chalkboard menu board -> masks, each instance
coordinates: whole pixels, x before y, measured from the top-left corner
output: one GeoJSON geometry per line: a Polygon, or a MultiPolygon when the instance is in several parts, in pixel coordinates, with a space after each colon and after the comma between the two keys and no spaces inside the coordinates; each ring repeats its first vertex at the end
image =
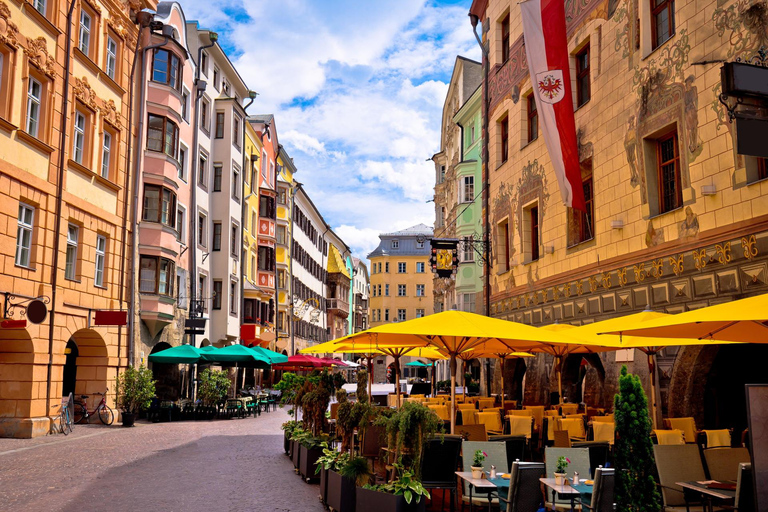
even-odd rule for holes
{"type": "Polygon", "coordinates": [[[750,448],[752,463],[752,472],[754,480],[755,498],[755,509],[760,512],[768,511],[768,385],[762,384],[746,384],[746,396],[749,426],[750,448]]]}

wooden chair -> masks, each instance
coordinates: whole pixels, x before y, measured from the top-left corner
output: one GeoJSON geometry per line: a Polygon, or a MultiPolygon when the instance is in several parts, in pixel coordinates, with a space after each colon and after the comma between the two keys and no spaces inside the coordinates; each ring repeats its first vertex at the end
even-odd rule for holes
{"type": "Polygon", "coordinates": [[[571,448],[572,446],[571,439],[567,430],[554,430],[553,435],[554,447],[565,448],[571,448]]]}
{"type": "Polygon", "coordinates": [[[663,510],[670,512],[704,512],[704,506],[690,506],[695,503],[694,498],[695,494],[686,493],[676,482],[683,481],[704,481],[706,477],[698,446],[690,444],[668,445],[657,445],[653,446],[655,460],[661,488],[663,501],[663,510]]]}

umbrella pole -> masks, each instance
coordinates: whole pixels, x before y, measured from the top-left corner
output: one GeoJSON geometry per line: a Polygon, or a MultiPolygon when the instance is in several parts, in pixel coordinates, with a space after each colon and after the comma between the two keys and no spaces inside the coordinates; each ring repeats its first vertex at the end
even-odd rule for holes
{"type": "Polygon", "coordinates": [[[432,366],[431,371],[431,393],[432,397],[436,397],[436,384],[435,379],[436,371],[435,364],[436,364],[434,360],[432,360],[431,365],[432,366]]]}
{"type": "Polygon", "coordinates": [[[655,430],[657,426],[657,402],[656,397],[655,360],[655,352],[649,352],[647,354],[650,379],[651,404],[652,418],[652,425],[655,430]]]}
{"type": "Polygon", "coordinates": [[[400,365],[399,356],[394,357],[396,384],[395,382],[396,390],[396,400],[397,406],[399,409],[401,405],[400,383],[400,365]]]}
{"type": "Polygon", "coordinates": [[[368,364],[368,398],[370,403],[372,399],[372,391],[373,369],[373,359],[371,355],[367,358],[368,364]]]}
{"type": "Polygon", "coordinates": [[[454,435],[455,427],[455,420],[456,416],[455,412],[456,410],[455,391],[457,363],[455,354],[451,354],[450,362],[451,382],[451,418],[450,433],[454,435]]]}
{"type": "Polygon", "coordinates": [[[564,403],[563,399],[562,390],[562,371],[563,357],[559,355],[560,356],[555,356],[556,362],[556,368],[558,383],[559,403],[562,404],[564,403]]]}
{"type": "Polygon", "coordinates": [[[504,372],[504,368],[505,358],[502,357],[500,360],[501,362],[500,367],[501,365],[500,375],[501,391],[500,395],[501,397],[501,401],[502,413],[504,413],[504,372]]]}

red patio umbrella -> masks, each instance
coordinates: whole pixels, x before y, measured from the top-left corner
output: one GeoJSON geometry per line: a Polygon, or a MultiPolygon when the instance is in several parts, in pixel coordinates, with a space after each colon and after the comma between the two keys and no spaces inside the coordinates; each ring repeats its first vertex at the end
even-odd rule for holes
{"type": "Polygon", "coordinates": [[[328,358],[328,360],[305,354],[296,354],[289,357],[287,362],[274,364],[271,367],[276,370],[288,371],[309,370],[317,368],[330,367],[340,362],[328,358]]]}

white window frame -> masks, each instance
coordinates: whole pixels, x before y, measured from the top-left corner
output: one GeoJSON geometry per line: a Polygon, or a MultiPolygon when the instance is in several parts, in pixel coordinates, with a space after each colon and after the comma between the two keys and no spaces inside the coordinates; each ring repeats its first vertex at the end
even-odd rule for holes
{"type": "Polygon", "coordinates": [[[80,23],[79,28],[79,36],[78,47],[83,54],[90,56],[90,45],[91,29],[93,20],[90,14],[85,9],[81,9],[80,23]]]}
{"type": "Polygon", "coordinates": [[[34,137],[39,138],[39,133],[40,129],[42,96],[43,92],[43,86],[41,82],[30,76],[28,85],[27,104],[26,132],[34,137]],[[38,91],[36,95],[34,91],[37,85],[38,91]]]}
{"type": "Polygon", "coordinates": [[[407,267],[406,262],[398,262],[398,273],[406,273],[406,269],[407,267]]]}
{"type": "Polygon", "coordinates": [[[102,147],[101,172],[101,176],[106,179],[108,179],[110,174],[111,148],[112,144],[112,134],[105,130],[103,134],[102,147]]]}
{"type": "Polygon", "coordinates": [[[398,322],[402,322],[406,320],[406,309],[402,308],[399,308],[397,312],[397,318],[398,322]]]}
{"type": "Polygon", "coordinates": [[[85,146],[85,133],[87,122],[85,115],[77,109],[75,112],[73,144],[72,156],[74,161],[82,165],[84,156],[85,146]]]}
{"type": "Polygon", "coordinates": [[[229,310],[231,315],[236,315],[238,311],[237,305],[238,301],[237,292],[237,280],[230,280],[230,287],[229,292],[230,306],[229,310]]]}
{"type": "Polygon", "coordinates": [[[425,309],[421,308],[417,308],[419,309],[416,309],[416,318],[421,318],[425,316],[425,309]]]}
{"type": "Polygon", "coordinates": [[[177,214],[176,218],[177,238],[181,243],[186,245],[186,224],[189,220],[187,217],[187,208],[181,204],[177,202],[177,214]]]}
{"type": "Polygon", "coordinates": [[[421,297],[427,296],[425,294],[425,284],[416,284],[416,296],[421,297]]]}
{"type": "Polygon", "coordinates": [[[70,223],[67,228],[67,240],[65,270],[65,279],[72,280],[76,280],[77,276],[78,247],[79,243],[80,227],[70,223]]]}
{"type": "Polygon", "coordinates": [[[474,258],[475,252],[471,242],[466,238],[462,241],[461,262],[474,262],[475,260],[474,258]]]}
{"type": "Polygon", "coordinates": [[[106,247],[107,241],[105,236],[101,235],[97,235],[95,253],[95,263],[94,286],[105,288],[104,281],[106,254],[106,247]]]}
{"type": "Polygon", "coordinates": [[[106,57],[106,72],[109,77],[113,80],[115,80],[115,76],[117,64],[117,42],[111,36],[107,36],[107,41],[106,50],[107,48],[106,57]]]}
{"type": "Polygon", "coordinates": [[[461,188],[460,195],[462,203],[470,203],[474,201],[474,176],[463,176],[461,180],[461,188]]]}
{"type": "Polygon", "coordinates": [[[33,4],[35,9],[39,12],[44,16],[46,16],[47,12],[47,0],[34,0],[33,4]]]}
{"type": "Polygon", "coordinates": [[[189,154],[189,148],[181,142],[179,144],[179,152],[177,160],[179,164],[178,177],[186,183],[188,182],[187,175],[187,169],[189,154]],[[184,156],[182,158],[182,152],[184,156]]]}
{"type": "Polygon", "coordinates": [[[399,240],[392,240],[391,243],[391,248],[394,249],[398,249],[399,247],[399,240]]]}
{"type": "Polygon", "coordinates": [[[405,284],[398,284],[398,297],[405,297],[407,294],[407,288],[405,284]]]}
{"type": "Polygon", "coordinates": [[[29,205],[23,203],[19,203],[19,211],[17,221],[17,235],[15,265],[28,268],[31,266],[31,255],[34,224],[35,208],[29,205]]]}
{"type": "Polygon", "coordinates": [[[419,273],[424,273],[425,271],[426,264],[423,262],[416,262],[416,272],[419,273]]]}

